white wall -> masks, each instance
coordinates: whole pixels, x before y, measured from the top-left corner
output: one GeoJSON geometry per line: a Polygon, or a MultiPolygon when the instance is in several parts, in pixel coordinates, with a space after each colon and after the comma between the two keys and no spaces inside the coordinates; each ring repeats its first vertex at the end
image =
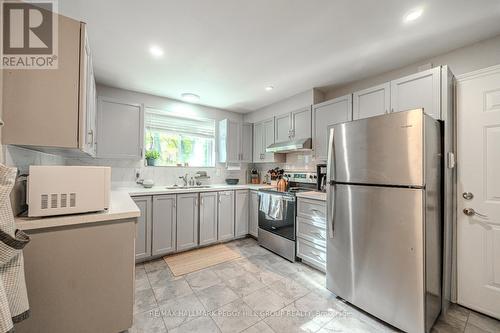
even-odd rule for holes
{"type": "Polygon", "coordinates": [[[339,86],[330,87],[321,89],[325,94],[325,100],[329,100],[341,96],[401,77],[418,72],[418,67],[430,63],[435,66],[442,65],[448,65],[452,71],[456,76],[465,73],[499,64],[500,64],[500,35],[495,37],[466,46],[441,55],[435,56],[401,68],[381,74],[359,80],[339,86]]]}

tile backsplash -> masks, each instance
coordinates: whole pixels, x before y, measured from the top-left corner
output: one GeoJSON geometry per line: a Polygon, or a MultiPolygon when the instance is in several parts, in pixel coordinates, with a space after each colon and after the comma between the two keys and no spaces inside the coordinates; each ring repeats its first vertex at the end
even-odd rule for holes
{"type": "Polygon", "coordinates": [[[7,165],[17,167],[22,175],[28,172],[29,165],[89,165],[112,166],[112,186],[115,188],[122,187],[135,186],[136,176],[136,171],[138,170],[142,179],[152,179],[156,185],[166,185],[183,184],[179,177],[188,174],[192,177],[198,171],[206,171],[210,179],[205,182],[215,184],[224,183],[226,178],[236,178],[240,179],[240,183],[247,183],[247,170],[251,168],[255,168],[261,173],[261,177],[270,169],[277,167],[283,168],[288,171],[303,171],[312,172],[316,171],[316,164],[323,161],[316,162],[312,152],[299,152],[287,154],[285,163],[270,163],[242,164],[240,170],[227,170],[224,164],[217,164],[215,168],[175,167],[145,167],[142,161],[119,160],[105,159],[97,159],[88,157],[74,158],[68,158],[17,147],[13,146],[4,146],[5,161],[7,165]]]}
{"type": "Polygon", "coordinates": [[[215,168],[175,167],[145,167],[142,161],[119,160],[105,159],[97,159],[88,157],[74,158],[68,158],[13,146],[4,146],[5,162],[7,166],[16,166],[21,174],[27,173],[30,165],[87,165],[112,166],[112,185],[114,188],[132,186],[136,185],[136,170],[139,170],[142,179],[152,179],[156,185],[166,185],[181,184],[182,182],[178,177],[187,174],[193,176],[198,171],[206,171],[210,179],[206,182],[215,184],[224,183],[226,178],[236,178],[240,179],[240,183],[246,183],[246,171],[249,165],[243,164],[240,170],[235,170],[227,171],[224,164],[217,164],[215,168]]]}

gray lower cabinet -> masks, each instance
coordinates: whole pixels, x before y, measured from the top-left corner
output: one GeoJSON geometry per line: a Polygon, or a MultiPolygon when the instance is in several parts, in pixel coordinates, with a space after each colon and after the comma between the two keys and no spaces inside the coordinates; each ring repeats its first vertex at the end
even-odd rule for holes
{"type": "Polygon", "coordinates": [[[214,243],[218,241],[218,213],[217,209],[218,203],[218,196],[217,192],[207,192],[203,193],[200,193],[199,224],[199,245],[206,245],[214,243]]]}
{"type": "Polygon", "coordinates": [[[133,199],[141,212],[140,218],[138,216],[136,227],[135,254],[136,260],[139,260],[147,258],[151,256],[152,215],[152,196],[141,196],[139,197],[134,197],[133,199]]]}
{"type": "Polygon", "coordinates": [[[236,190],[235,193],[235,237],[242,237],[246,236],[249,232],[249,190],[236,190]]]}
{"type": "Polygon", "coordinates": [[[187,194],[177,194],[177,251],[182,251],[197,247],[198,245],[198,193],[191,193],[187,194]]]}
{"type": "Polygon", "coordinates": [[[249,213],[249,234],[255,237],[258,237],[258,219],[259,203],[258,192],[256,191],[250,191],[249,213]]]}
{"type": "Polygon", "coordinates": [[[296,226],[297,246],[297,257],[301,258],[303,262],[316,268],[322,271],[326,271],[326,242],[327,238],[326,217],[326,202],[318,200],[302,198],[298,198],[297,203],[297,222],[296,226]]]}
{"type": "Polygon", "coordinates": [[[234,198],[234,191],[219,191],[218,194],[218,241],[224,241],[234,239],[235,235],[235,229],[234,198]]]}
{"type": "Polygon", "coordinates": [[[152,231],[152,254],[153,256],[171,253],[176,251],[176,195],[158,195],[153,197],[153,208],[152,231]]]}

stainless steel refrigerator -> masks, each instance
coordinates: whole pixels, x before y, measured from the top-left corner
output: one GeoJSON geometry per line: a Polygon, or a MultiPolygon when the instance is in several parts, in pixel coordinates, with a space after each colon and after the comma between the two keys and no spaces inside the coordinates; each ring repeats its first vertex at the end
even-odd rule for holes
{"type": "Polygon", "coordinates": [[[329,238],[327,244],[327,288],[338,296],[395,327],[408,332],[429,332],[441,309],[441,236],[442,230],[441,167],[442,161],[440,123],[424,113],[421,109],[395,113],[334,125],[330,130],[327,168],[328,220],[329,238]]]}

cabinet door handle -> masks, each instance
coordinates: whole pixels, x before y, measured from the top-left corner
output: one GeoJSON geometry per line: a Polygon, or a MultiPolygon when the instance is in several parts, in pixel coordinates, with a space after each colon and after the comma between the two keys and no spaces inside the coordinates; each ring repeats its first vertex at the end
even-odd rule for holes
{"type": "Polygon", "coordinates": [[[92,145],[93,145],[94,141],[94,132],[92,129],[88,131],[88,135],[90,136],[89,144],[92,145]]]}

